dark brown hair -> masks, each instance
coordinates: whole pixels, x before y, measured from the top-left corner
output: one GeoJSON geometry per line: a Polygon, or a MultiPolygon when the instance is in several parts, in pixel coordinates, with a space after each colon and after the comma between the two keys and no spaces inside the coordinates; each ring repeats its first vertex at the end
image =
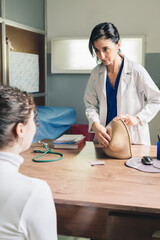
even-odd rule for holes
{"type": "Polygon", "coordinates": [[[25,124],[27,123],[30,116],[32,109],[36,114],[35,105],[35,104],[32,97],[26,92],[13,87],[1,85],[0,88],[0,148],[1,148],[6,145],[12,143],[16,138],[16,132],[15,130],[18,123],[22,123],[25,124]]]}
{"type": "Polygon", "coordinates": [[[119,42],[120,38],[120,37],[119,33],[117,29],[114,25],[115,24],[113,24],[109,22],[103,22],[105,23],[101,23],[95,26],[92,31],[90,36],[89,43],[89,48],[90,52],[92,55],[93,57],[94,53],[94,42],[103,37],[106,39],[111,39],[116,45],[119,42]]]}

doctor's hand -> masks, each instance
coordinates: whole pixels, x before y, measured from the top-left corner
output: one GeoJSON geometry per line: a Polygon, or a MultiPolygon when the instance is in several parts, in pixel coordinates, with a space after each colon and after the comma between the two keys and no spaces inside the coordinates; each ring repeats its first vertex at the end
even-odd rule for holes
{"type": "Polygon", "coordinates": [[[100,145],[104,147],[107,147],[110,141],[111,141],[111,137],[107,134],[106,129],[104,126],[96,122],[94,122],[92,126],[93,131],[95,132],[96,138],[97,138],[100,145]]]}
{"type": "Polygon", "coordinates": [[[121,114],[123,115],[119,115],[112,120],[119,120],[119,119],[123,120],[128,127],[132,125],[138,125],[140,123],[140,119],[136,116],[132,116],[127,114],[121,114]]]}

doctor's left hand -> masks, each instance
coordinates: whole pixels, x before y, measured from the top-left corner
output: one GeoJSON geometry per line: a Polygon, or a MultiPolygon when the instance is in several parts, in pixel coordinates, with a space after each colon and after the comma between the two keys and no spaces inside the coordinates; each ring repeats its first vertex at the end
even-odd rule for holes
{"type": "Polygon", "coordinates": [[[119,115],[112,120],[119,120],[119,119],[123,120],[128,127],[132,125],[138,125],[140,123],[140,119],[136,116],[132,116],[127,114],[121,114],[123,115],[119,115]]]}

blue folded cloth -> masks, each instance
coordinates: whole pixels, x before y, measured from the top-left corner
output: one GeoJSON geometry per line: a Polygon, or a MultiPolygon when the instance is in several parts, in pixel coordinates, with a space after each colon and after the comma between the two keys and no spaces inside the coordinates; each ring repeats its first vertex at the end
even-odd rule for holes
{"type": "Polygon", "coordinates": [[[37,128],[36,133],[33,140],[33,143],[39,141],[43,139],[55,139],[60,136],[75,123],[76,117],[76,112],[74,108],[68,107],[55,107],[41,106],[37,106],[36,108],[38,115],[38,122],[40,126],[38,127],[37,128]]]}

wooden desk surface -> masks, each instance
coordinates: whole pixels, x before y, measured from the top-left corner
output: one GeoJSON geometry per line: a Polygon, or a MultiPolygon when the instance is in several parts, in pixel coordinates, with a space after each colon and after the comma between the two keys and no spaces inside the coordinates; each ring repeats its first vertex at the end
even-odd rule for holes
{"type": "MultiPolygon", "coordinates": [[[[96,146],[91,142],[86,142],[86,144],[80,152],[76,150],[63,150],[59,149],[58,151],[64,154],[64,158],[60,161],[47,163],[36,163],[31,160],[36,154],[31,152],[35,149],[42,149],[38,143],[33,144],[31,148],[23,154],[25,160],[20,169],[20,172],[29,176],[43,179],[47,181],[51,188],[53,195],[59,214],[64,214],[60,211],[68,206],[83,207],[84,209],[91,208],[107,209],[114,211],[125,211],[148,214],[160,214],[160,173],[148,173],[139,171],[125,166],[124,164],[126,160],[119,160],[107,158],[100,147],[96,146]],[[104,160],[106,165],[98,166],[91,166],[88,161],[93,161],[97,159],[104,160]]],[[[132,145],[132,153],[134,157],[141,157],[144,155],[149,155],[152,157],[156,157],[156,146],[132,145]]],[[[78,235],[80,232],[73,232],[68,229],[64,232],[69,235],[72,233],[78,235]]],[[[44,157],[53,159],[53,155],[49,155],[44,157]]],[[[106,233],[101,236],[101,239],[105,239],[106,233]]],[[[81,236],[87,236],[83,231],[81,236]]],[[[59,233],[65,233],[60,230],[59,233]]],[[[99,219],[103,218],[99,215],[99,219]]]]}
{"type": "MultiPolygon", "coordinates": [[[[96,148],[92,142],[87,142],[84,148],[79,152],[76,150],[57,150],[64,154],[64,158],[60,161],[47,163],[36,163],[31,160],[35,155],[32,149],[42,149],[37,143],[22,155],[26,159],[20,169],[20,172],[26,175],[43,179],[47,181],[50,186],[56,203],[79,204],[84,206],[88,204],[94,206],[109,207],[121,209],[134,210],[139,208],[143,211],[160,213],[160,173],[145,173],[125,166],[124,164],[126,160],[107,159],[103,153],[101,148],[96,148]],[[89,161],[93,161],[97,159],[105,160],[105,165],[101,166],[90,166],[89,161]]],[[[150,146],[132,145],[132,152],[134,157],[140,157],[144,155],[149,155],[156,158],[156,146],[150,146]]],[[[47,157],[53,158],[53,154],[47,157]]]]}

